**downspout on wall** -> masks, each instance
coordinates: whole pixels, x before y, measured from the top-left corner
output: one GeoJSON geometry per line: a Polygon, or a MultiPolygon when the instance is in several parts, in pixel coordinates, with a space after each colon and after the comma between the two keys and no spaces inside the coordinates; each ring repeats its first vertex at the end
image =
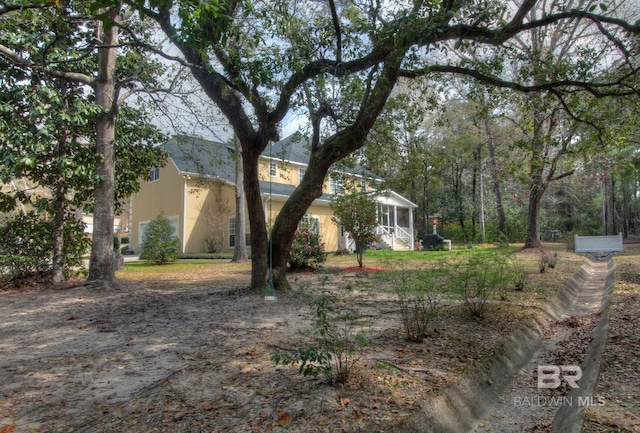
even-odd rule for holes
{"type": "Polygon", "coordinates": [[[185,253],[186,235],[186,227],[187,205],[187,182],[191,176],[183,175],[183,192],[182,215],[182,224],[181,247],[181,251],[183,255],[185,253]]]}

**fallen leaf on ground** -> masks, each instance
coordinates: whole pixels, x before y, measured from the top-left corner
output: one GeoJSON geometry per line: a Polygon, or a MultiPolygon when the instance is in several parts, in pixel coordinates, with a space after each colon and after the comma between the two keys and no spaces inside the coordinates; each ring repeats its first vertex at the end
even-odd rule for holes
{"type": "Polygon", "coordinates": [[[282,427],[290,427],[291,425],[291,417],[289,413],[287,412],[282,412],[280,413],[279,414],[278,424],[282,427]]]}

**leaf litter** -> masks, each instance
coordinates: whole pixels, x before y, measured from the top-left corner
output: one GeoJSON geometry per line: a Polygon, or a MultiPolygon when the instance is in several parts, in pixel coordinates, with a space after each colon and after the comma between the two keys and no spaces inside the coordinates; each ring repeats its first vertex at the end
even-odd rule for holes
{"type": "MultiPolygon", "coordinates": [[[[402,422],[426,400],[436,396],[487,361],[505,338],[526,320],[542,313],[539,307],[577,269],[582,259],[563,253],[558,268],[541,275],[530,272],[526,291],[511,293],[507,302],[493,302],[483,322],[470,318],[461,305],[452,302],[444,305],[423,343],[408,343],[403,340],[402,326],[392,292],[367,274],[332,273],[325,284],[367,318],[367,329],[374,344],[364,350],[349,382],[339,389],[316,379],[299,376],[295,368],[276,366],[269,360],[274,347],[296,348],[305,343],[314,317],[304,297],[318,289],[318,277],[312,274],[296,275],[293,293],[279,295],[277,303],[265,302],[262,294],[246,293],[247,272],[235,272],[232,279],[219,270],[189,279],[184,273],[153,281],[123,280],[112,290],[102,291],[80,286],[61,289],[45,288],[0,293],[0,431],[93,432],[258,432],[281,431],[308,432],[383,432],[402,422]]],[[[590,426],[608,426],[609,430],[591,429],[587,433],[607,431],[635,431],[638,410],[637,324],[640,313],[639,266],[631,264],[618,267],[626,277],[617,293],[611,334],[598,391],[619,402],[600,413],[589,413],[590,426]],[[628,422],[619,430],[609,426],[621,417],[628,422]]]]}

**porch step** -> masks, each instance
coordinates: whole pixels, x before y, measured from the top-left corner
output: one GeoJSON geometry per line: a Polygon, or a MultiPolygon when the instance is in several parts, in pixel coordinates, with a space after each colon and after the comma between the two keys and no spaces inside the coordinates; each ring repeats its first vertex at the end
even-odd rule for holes
{"type": "MultiPolygon", "coordinates": [[[[411,246],[401,239],[396,237],[395,242],[395,246],[394,250],[399,251],[407,251],[412,250],[411,246]]],[[[391,236],[387,235],[382,235],[380,241],[379,239],[378,244],[387,249],[392,249],[393,242],[391,236]]]]}

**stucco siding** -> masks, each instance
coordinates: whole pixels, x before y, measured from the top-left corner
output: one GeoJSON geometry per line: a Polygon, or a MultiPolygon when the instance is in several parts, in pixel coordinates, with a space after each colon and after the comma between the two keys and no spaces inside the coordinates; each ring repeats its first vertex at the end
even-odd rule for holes
{"type": "Polygon", "coordinates": [[[235,214],[235,196],[233,187],[221,182],[208,182],[204,184],[193,179],[188,181],[187,188],[185,231],[185,253],[201,253],[213,251],[217,252],[228,251],[228,217],[235,214]]]}
{"type": "Polygon", "coordinates": [[[176,234],[181,240],[182,226],[182,214],[183,180],[175,165],[169,160],[166,166],[159,169],[159,176],[158,180],[150,181],[142,180],[139,192],[134,194],[132,198],[131,218],[131,235],[130,240],[132,249],[137,253],[139,249],[140,237],[140,227],[145,224],[154,219],[162,212],[167,217],[173,220],[178,219],[178,229],[176,234]]]}
{"type": "MultiPolygon", "coordinates": [[[[333,212],[327,203],[316,204],[310,206],[307,213],[310,217],[319,219],[320,225],[321,242],[325,244],[325,251],[334,253],[337,249],[339,230],[337,224],[332,221],[333,212]]],[[[282,209],[284,202],[279,198],[274,198],[273,202],[270,206],[268,199],[265,204],[266,208],[265,213],[267,217],[267,221],[268,227],[282,209]]]]}

